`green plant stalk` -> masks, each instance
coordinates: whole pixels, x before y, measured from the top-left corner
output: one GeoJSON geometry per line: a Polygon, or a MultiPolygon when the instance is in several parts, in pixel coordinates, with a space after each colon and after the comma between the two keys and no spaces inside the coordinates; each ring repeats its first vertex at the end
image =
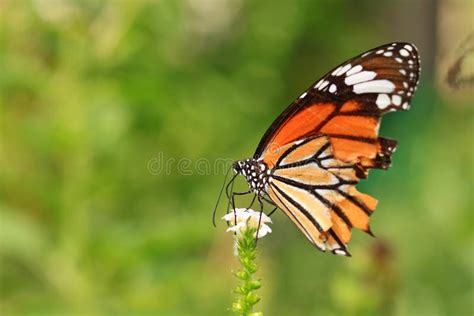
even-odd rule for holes
{"type": "Polygon", "coordinates": [[[254,275],[258,269],[258,267],[255,261],[257,252],[256,249],[257,244],[255,238],[256,229],[249,227],[247,227],[237,239],[236,244],[237,257],[241,265],[241,269],[233,274],[243,283],[233,291],[238,295],[238,299],[232,306],[232,310],[239,315],[246,316],[263,316],[263,312],[254,312],[254,307],[260,300],[262,298],[253,292],[261,287],[260,279],[254,279],[254,275]]]}

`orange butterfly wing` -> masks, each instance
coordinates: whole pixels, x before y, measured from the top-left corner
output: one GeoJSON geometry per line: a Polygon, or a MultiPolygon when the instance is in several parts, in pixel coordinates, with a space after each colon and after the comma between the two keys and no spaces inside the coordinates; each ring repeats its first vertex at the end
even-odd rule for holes
{"type": "Polygon", "coordinates": [[[273,170],[272,182],[267,192],[269,196],[296,224],[311,242],[323,250],[329,249],[335,253],[348,255],[346,248],[351,236],[351,228],[355,227],[370,232],[368,217],[373,213],[377,203],[375,199],[356,190],[355,185],[362,178],[366,178],[370,168],[387,169],[390,165],[390,158],[396,146],[396,141],[378,137],[379,126],[382,115],[391,111],[408,110],[410,101],[419,79],[419,57],[415,46],[407,43],[392,43],[371,50],[346,62],[327,74],[305,92],[278,117],[265,134],[257,148],[254,158],[262,160],[273,170]],[[337,177],[331,189],[316,189],[316,183],[323,183],[332,176],[337,177]],[[323,146],[328,158],[320,157],[318,152],[323,146]],[[283,168],[284,161],[294,160],[294,166],[286,164],[283,168]],[[316,168],[312,164],[323,158],[316,168]]]}

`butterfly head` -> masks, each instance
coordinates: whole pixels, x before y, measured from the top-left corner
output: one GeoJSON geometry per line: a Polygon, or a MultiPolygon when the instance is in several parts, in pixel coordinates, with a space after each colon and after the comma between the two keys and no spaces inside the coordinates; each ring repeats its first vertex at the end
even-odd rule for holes
{"type": "Polygon", "coordinates": [[[246,159],[234,162],[233,168],[235,173],[243,175],[248,183],[251,190],[258,194],[262,194],[263,193],[269,178],[271,172],[267,165],[262,161],[254,159],[246,159]]]}

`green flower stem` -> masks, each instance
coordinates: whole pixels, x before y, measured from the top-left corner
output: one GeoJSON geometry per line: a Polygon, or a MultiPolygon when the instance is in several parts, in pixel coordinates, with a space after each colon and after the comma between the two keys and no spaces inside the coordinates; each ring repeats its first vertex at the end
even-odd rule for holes
{"type": "Polygon", "coordinates": [[[237,301],[232,306],[232,310],[239,315],[246,316],[263,316],[263,312],[254,312],[253,310],[255,305],[260,301],[261,297],[253,292],[261,287],[260,279],[254,279],[253,277],[254,273],[259,269],[255,262],[256,258],[256,246],[255,237],[256,229],[247,227],[237,239],[237,256],[242,268],[233,274],[239,279],[240,279],[242,284],[235,289],[234,292],[239,295],[237,301]]]}

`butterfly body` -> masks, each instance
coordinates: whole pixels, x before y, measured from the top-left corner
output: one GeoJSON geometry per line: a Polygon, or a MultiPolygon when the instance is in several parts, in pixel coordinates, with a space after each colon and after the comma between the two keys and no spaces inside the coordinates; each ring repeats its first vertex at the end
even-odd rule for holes
{"type": "Polygon", "coordinates": [[[347,245],[351,238],[352,229],[357,228],[371,234],[369,219],[376,207],[377,200],[366,194],[359,192],[355,187],[360,180],[367,178],[370,169],[389,169],[391,162],[391,156],[396,149],[397,141],[377,136],[382,115],[394,111],[407,111],[410,106],[409,102],[418,85],[420,64],[416,47],[408,43],[391,43],[370,50],[345,62],[326,74],[296,99],[271,125],[258,145],[253,158],[237,161],[234,165],[234,171],[246,178],[251,192],[255,193],[259,199],[265,199],[280,208],[296,225],[313,245],[323,251],[330,251],[335,254],[349,256],[347,245]]]}
{"type": "Polygon", "coordinates": [[[265,163],[256,159],[248,158],[249,159],[240,160],[235,162],[233,168],[235,173],[243,175],[246,179],[250,190],[260,196],[264,195],[269,181],[271,171],[265,163]]]}

